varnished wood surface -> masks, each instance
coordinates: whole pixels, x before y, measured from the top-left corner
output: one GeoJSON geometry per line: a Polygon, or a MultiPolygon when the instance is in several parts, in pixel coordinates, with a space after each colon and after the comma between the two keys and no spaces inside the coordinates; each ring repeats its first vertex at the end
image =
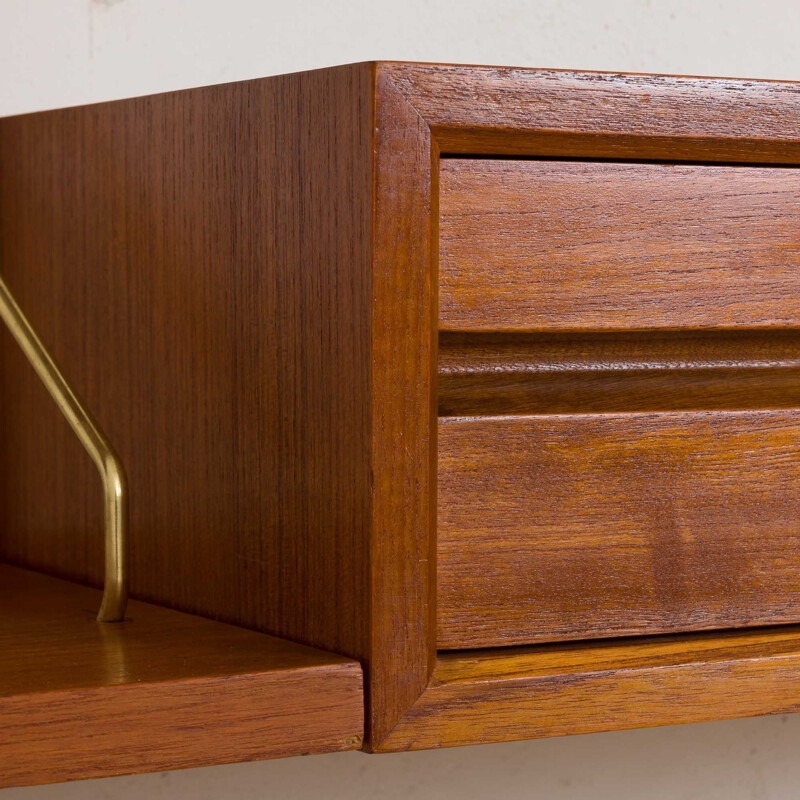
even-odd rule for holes
{"type": "MultiPolygon", "coordinates": [[[[370,531],[370,357],[372,240],[372,67],[365,64],[30,115],[0,120],[0,259],[5,280],[120,454],[130,480],[132,593],[139,598],[313,644],[368,661],[370,648],[368,551],[370,531]]],[[[93,466],[9,336],[0,330],[4,366],[0,378],[0,554],[7,560],[99,586],[102,575],[102,497],[93,466]]]]}
{"type": "Polygon", "coordinates": [[[443,416],[555,413],[782,408],[800,408],[800,330],[737,330],[673,332],[603,332],[515,334],[444,332],[440,335],[438,362],[438,412],[443,416]]]}
{"type": "Polygon", "coordinates": [[[101,624],[94,621],[100,592],[0,564],[0,786],[13,786],[358,748],[363,730],[362,670],[354,661],[276,638],[134,601],[125,623],[101,624]]]}
{"type": "Polygon", "coordinates": [[[781,168],[512,160],[445,159],[440,169],[440,325],[442,329],[570,330],[795,326],[800,322],[800,257],[798,219],[800,215],[800,169],[781,168]]]}
{"type": "Polygon", "coordinates": [[[800,164],[800,111],[797,82],[698,77],[439,64],[387,63],[381,68],[429,126],[441,153],[709,161],[783,163],[800,164]]]}
{"type": "MultiPolygon", "coordinates": [[[[0,121],[0,257],[9,283],[120,451],[131,475],[135,593],[150,599],[323,646],[362,660],[368,677],[367,748],[404,747],[411,727],[425,724],[408,716],[427,695],[436,660],[436,337],[440,154],[800,165],[800,104],[795,84],[427,65],[377,63],[242,83],[0,121]]],[[[102,522],[95,474],[9,341],[0,345],[3,454],[0,460],[0,552],[8,559],[97,583],[102,570],[98,546],[102,522]]],[[[719,371],[696,389],[703,402],[735,407],[742,397],[757,405],[740,361],[736,362],[738,389],[720,390],[719,371]]],[[[777,367],[768,372],[774,402],[789,403],[777,367]]],[[[636,395],[630,381],[618,397],[636,395]]],[[[656,347],[664,358],[681,350],[656,347]]],[[[700,663],[685,668],[700,676],[700,663]]]]}
{"type": "MultiPolygon", "coordinates": [[[[423,120],[374,65],[365,64],[0,120],[0,247],[5,279],[114,444],[127,467],[131,488],[132,592],[141,598],[313,644],[358,658],[368,669],[376,736],[382,736],[423,689],[435,659],[434,553],[435,397],[435,273],[431,269],[431,237],[438,221],[431,187],[438,158],[423,120]]],[[[9,560],[98,585],[102,574],[102,506],[93,469],[9,338],[2,340],[0,499],[0,554],[9,560]]]]}
{"type": "Polygon", "coordinates": [[[375,222],[372,279],[373,292],[371,370],[371,473],[374,483],[372,498],[370,632],[372,641],[369,660],[371,732],[367,747],[383,739],[424,689],[436,658],[435,633],[435,552],[436,398],[436,279],[431,264],[435,226],[437,192],[431,190],[437,157],[424,122],[379,70],[377,77],[376,98],[375,222]]]}
{"type": "MultiPolygon", "coordinates": [[[[738,80],[619,75],[443,65],[383,64],[378,67],[429,127],[434,148],[444,154],[645,160],[800,165],[800,104],[796,84],[738,80]]],[[[375,749],[388,750],[557,734],[561,726],[589,730],[763,713],[792,708],[793,690],[785,686],[783,698],[770,697],[774,662],[751,662],[728,641],[730,664],[708,667],[709,652],[680,661],[669,674],[642,668],[636,686],[621,681],[630,672],[604,672],[604,651],[589,651],[584,675],[575,682],[558,676],[527,697],[514,695],[514,685],[524,686],[526,665],[522,665],[509,683],[492,670],[497,662],[482,652],[454,658],[454,664],[487,666],[473,681],[467,668],[442,690],[439,680],[444,659],[439,660],[426,689],[387,736],[373,743],[375,749]],[[741,680],[706,685],[705,678],[718,670],[728,674],[738,671],[741,680]],[[548,707],[548,695],[557,701],[548,707]]],[[[766,371],[773,393],[741,385],[725,399],[718,372],[699,391],[702,402],[736,403],[746,393],[751,404],[779,396],[779,368],[766,371]]],[[[648,658],[640,640],[631,645],[629,667],[648,658]]],[[[441,247],[433,250],[431,266],[440,273],[443,268],[441,247]]],[[[755,351],[749,346],[736,354],[737,368],[755,351]]],[[[405,485],[412,486],[415,479],[409,459],[405,485]]],[[[435,531],[419,529],[418,540],[431,539],[435,531]]],[[[405,615],[395,621],[401,632],[409,619],[405,615]]],[[[565,653],[581,649],[580,644],[564,645],[565,653]]],[[[437,592],[430,588],[429,602],[438,603],[437,592]]],[[[622,394],[635,395],[630,382],[622,394]]],[[[679,392],[672,391],[673,402],[680,405],[679,392]]],[[[736,380],[748,381],[739,369],[736,380]]],[[[440,184],[431,181],[434,194],[440,184]]],[[[441,160],[436,171],[448,166],[441,160]]],[[[397,269],[409,268],[399,261],[397,269]]]]}
{"type": "Polygon", "coordinates": [[[461,648],[800,622],[800,587],[797,576],[800,541],[800,411],[571,415],[442,419],[439,426],[438,543],[438,647],[461,648]]]}
{"type": "Polygon", "coordinates": [[[386,750],[419,749],[574,734],[800,711],[800,633],[795,626],[758,631],[673,637],[485,651],[480,654],[454,653],[440,657],[428,688],[383,745],[386,750]]]}

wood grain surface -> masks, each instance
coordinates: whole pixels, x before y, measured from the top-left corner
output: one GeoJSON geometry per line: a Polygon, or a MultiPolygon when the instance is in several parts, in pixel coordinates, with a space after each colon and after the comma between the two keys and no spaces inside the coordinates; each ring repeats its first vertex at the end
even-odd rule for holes
{"type": "MultiPolygon", "coordinates": [[[[122,457],[130,482],[132,593],[138,598],[295,639],[368,661],[370,648],[368,548],[371,527],[370,384],[372,164],[372,66],[365,64],[0,120],[0,259],[5,280],[122,457]]],[[[102,578],[102,496],[94,468],[9,336],[0,331],[3,367],[0,377],[0,554],[4,559],[98,586],[102,578]]]]}
{"type": "Polygon", "coordinates": [[[800,711],[797,688],[800,683],[800,632],[795,626],[755,631],[562,645],[449,654],[440,657],[428,688],[383,744],[385,750],[421,749],[734,718],[800,711]]]}
{"type": "Polygon", "coordinates": [[[539,69],[441,64],[385,63],[380,68],[427,123],[441,153],[707,161],[800,164],[800,107],[797,82],[539,69]]]}
{"type": "MultiPolygon", "coordinates": [[[[334,650],[361,660],[367,677],[367,749],[405,748],[415,726],[427,742],[419,703],[436,713],[436,509],[437,409],[458,414],[527,413],[540,407],[603,412],[627,397],[625,409],[641,412],[660,393],[666,410],[792,407],[794,305],[756,280],[753,306],[710,288],[682,323],[682,309],[655,291],[667,310],[658,327],[707,325],[698,343],[624,340],[632,323],[617,320],[613,343],[553,345],[545,354],[535,342],[505,342],[505,365],[523,365],[511,398],[481,372],[479,351],[496,345],[472,341],[460,355],[447,344],[439,367],[463,357],[476,388],[446,383],[436,403],[439,180],[452,155],[621,160],[682,161],[744,165],[800,165],[800,101],[796,84],[378,62],[0,120],[0,258],[5,279],[124,458],[131,482],[134,595],[334,650]],[[563,387],[534,388],[529,374],[562,358],[611,367],[594,383],[572,373],[563,387]],[[712,343],[720,319],[774,330],[746,331],[746,341],[712,343]]],[[[95,585],[102,575],[100,489],[90,464],[9,339],[0,336],[0,556],[95,585]]],[[[796,200],[784,186],[730,200],[701,200],[711,211],[715,249],[757,244],[753,225],[783,248],[782,289],[794,292],[796,200]]],[[[691,222],[701,201],[667,179],[691,222]]],[[[636,209],[621,194],[614,208],[636,229],[636,209]]],[[[564,335],[601,336],[591,320],[564,335]]],[[[733,260],[731,287],[744,293],[740,263],[733,260]]],[[[482,715],[504,711],[500,696],[480,706],[482,715]]],[[[446,713],[441,718],[455,740],[462,722],[446,713]]],[[[656,271],[652,273],[688,299],[688,289],[656,271]]],[[[639,187],[637,196],[646,208],[658,190],[639,187]]],[[[685,283],[703,289],[690,264],[685,283]]],[[[463,702],[469,705],[474,687],[465,680],[463,702]]],[[[701,661],[682,668],[701,678],[701,661]]]]}
{"type": "Polygon", "coordinates": [[[0,564],[0,787],[15,786],[359,748],[363,730],[362,670],[354,661],[280,639],[134,601],[125,622],[104,625],[94,622],[100,592],[0,564]]]}
{"type": "Polygon", "coordinates": [[[522,334],[443,332],[440,336],[438,356],[438,409],[440,416],[597,412],[785,408],[800,408],[800,330],[742,330],[645,332],[594,332],[522,334]]]}
{"type": "Polygon", "coordinates": [[[371,473],[374,483],[372,496],[370,628],[370,733],[367,748],[383,739],[424,689],[435,662],[435,581],[436,379],[436,273],[432,266],[437,191],[432,191],[438,157],[424,121],[379,71],[377,78],[375,188],[375,222],[372,280],[373,304],[371,332],[371,473]]]}
{"type": "MultiPolygon", "coordinates": [[[[736,165],[800,165],[800,101],[795,83],[416,64],[381,64],[379,69],[429,126],[434,148],[444,155],[535,157],[562,159],[647,160],[666,164],[689,161],[736,165]]],[[[574,677],[555,666],[551,677],[539,681],[538,662],[521,657],[507,679],[489,651],[440,658],[425,690],[388,736],[374,745],[379,751],[514,738],[792,710],[798,682],[797,661],[780,662],[781,647],[750,645],[739,633],[719,634],[703,652],[680,656],[697,634],[681,639],[631,642],[618,671],[602,647],[584,652],[580,642],[562,646],[566,657],[586,658],[581,673],[574,677]],[[672,649],[673,664],[649,668],[650,647],[672,649]],[[448,663],[454,667],[448,675],[441,671],[448,663]],[[725,664],[714,657],[723,652],[725,664]]],[[[658,344],[651,329],[641,344],[627,347],[618,328],[612,354],[601,343],[600,361],[611,354],[612,366],[629,357],[628,366],[655,356],[655,372],[669,363],[680,368],[679,386],[665,392],[665,381],[651,391],[639,384],[633,370],[625,372],[626,386],[611,389],[613,404],[625,398],[631,410],[662,392],[669,408],[727,408],[792,407],[790,383],[793,358],[791,341],[759,343],[763,331],[746,330],[744,342],[713,344],[715,322],[709,322],[697,351],[674,340],[658,344]],[[760,358],[778,359],[767,369],[760,358]],[[670,361],[683,350],[684,362],[670,361]],[[723,379],[722,369],[734,370],[723,379]]],[[[480,384],[468,414],[487,414],[489,379],[473,372],[474,362],[468,369],[480,384]]],[[[777,237],[787,245],[789,263],[796,253],[792,214],[777,237]]],[[[796,314],[790,295],[783,302],[767,288],[767,304],[774,303],[780,314],[796,314]]],[[[569,391],[560,397],[575,412],[585,391],[569,391]]],[[[501,318],[480,330],[490,332],[510,329],[501,318]]],[[[533,403],[529,385],[512,403],[533,403]]],[[[440,382],[448,354],[445,339],[441,339],[440,382]]],[[[560,354],[579,359],[573,341],[560,354]]],[[[449,164],[446,158],[438,163],[440,183],[449,164]]],[[[439,411],[454,395],[439,394],[439,411]]],[[[594,402],[602,403],[603,387],[595,387],[594,402]]],[[[583,362],[599,363],[591,348],[583,362]]],[[[445,268],[441,243],[439,254],[438,271],[445,268]]],[[[540,363],[538,352],[522,364],[540,363]]],[[[796,197],[785,196],[788,205],[796,207],[796,197]]],[[[590,337],[599,333],[588,326],[583,328],[590,337]]],[[[789,336],[783,323],[773,326],[789,336]]]]}
{"type": "Polygon", "coordinates": [[[800,324],[800,226],[800,170],[781,168],[512,160],[443,159],[440,168],[440,325],[441,329],[568,330],[793,326],[800,324]]]}
{"type": "MultiPolygon", "coordinates": [[[[128,470],[131,489],[132,594],[140,598],[313,644],[358,658],[368,670],[376,735],[382,735],[423,689],[434,661],[435,608],[432,602],[435,498],[435,273],[431,269],[431,238],[438,216],[431,211],[435,153],[426,124],[372,63],[0,120],[0,254],[7,283],[117,448],[128,470]]],[[[102,504],[93,468],[12,342],[4,336],[1,357],[0,555],[10,561],[98,585],[102,574],[102,504]]]]}
{"type": "Polygon", "coordinates": [[[447,649],[800,622],[800,583],[797,578],[800,544],[800,411],[574,415],[441,419],[439,427],[438,541],[438,646],[447,649]]]}

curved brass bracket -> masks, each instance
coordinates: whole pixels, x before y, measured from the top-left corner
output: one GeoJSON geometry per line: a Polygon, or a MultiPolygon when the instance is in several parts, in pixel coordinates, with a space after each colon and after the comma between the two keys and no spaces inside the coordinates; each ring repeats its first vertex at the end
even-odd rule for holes
{"type": "Polygon", "coordinates": [[[97,620],[101,622],[114,622],[124,620],[127,603],[128,587],[127,540],[128,518],[128,491],[126,474],[121,461],[97,423],[71,387],[17,304],[4,281],[0,277],[0,316],[6,325],[100,472],[104,490],[105,530],[105,576],[103,597],[97,620]]]}

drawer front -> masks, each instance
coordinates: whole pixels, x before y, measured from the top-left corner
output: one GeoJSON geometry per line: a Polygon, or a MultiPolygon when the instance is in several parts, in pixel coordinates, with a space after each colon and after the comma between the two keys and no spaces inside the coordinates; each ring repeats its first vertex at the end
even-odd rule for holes
{"type": "Polygon", "coordinates": [[[800,324],[800,170],[779,168],[521,160],[442,159],[440,174],[440,326],[442,330],[575,330],[787,326],[800,324]]]}
{"type": "Polygon", "coordinates": [[[800,621],[800,282],[800,171],[790,168],[514,160],[443,159],[440,182],[439,312],[438,647],[451,649],[733,628],[800,621]]]}
{"type": "Polygon", "coordinates": [[[777,411],[593,414],[439,418],[438,549],[438,647],[448,649],[749,626],[800,621],[800,411],[777,411]]]}

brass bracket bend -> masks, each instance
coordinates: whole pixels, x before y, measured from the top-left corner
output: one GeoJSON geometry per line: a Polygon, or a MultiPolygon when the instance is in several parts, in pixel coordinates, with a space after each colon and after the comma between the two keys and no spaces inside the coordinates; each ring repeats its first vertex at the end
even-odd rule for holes
{"type": "Polygon", "coordinates": [[[126,612],[128,593],[128,488],[126,474],[121,461],[94,418],[69,384],[16,302],[5,283],[0,276],[0,316],[61,411],[99,471],[104,489],[105,549],[105,573],[103,597],[97,620],[101,622],[123,621],[126,612]]]}

